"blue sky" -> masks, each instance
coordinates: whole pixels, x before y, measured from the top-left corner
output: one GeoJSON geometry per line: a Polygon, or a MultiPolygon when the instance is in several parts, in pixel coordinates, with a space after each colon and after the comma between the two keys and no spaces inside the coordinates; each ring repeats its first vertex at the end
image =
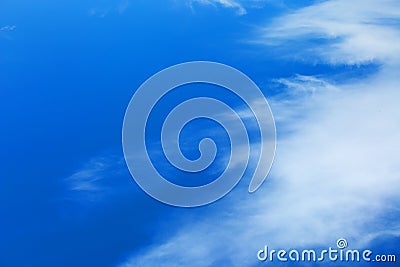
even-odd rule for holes
{"type": "MultiPolygon", "coordinates": [[[[6,1],[0,2],[0,160],[0,203],[1,219],[0,266],[188,266],[263,266],[256,260],[256,252],[267,244],[275,248],[321,248],[335,245],[337,238],[346,237],[351,248],[369,248],[376,253],[399,254],[399,206],[400,170],[398,162],[400,149],[399,69],[400,65],[400,4],[396,0],[258,1],[215,0],[149,1],[37,1],[6,1]],[[216,61],[233,66],[248,75],[260,88],[268,99],[276,121],[278,138],[275,163],[268,178],[255,194],[247,194],[252,166],[235,189],[221,200],[203,207],[188,209],[172,207],[158,202],[141,191],[131,177],[124,161],[121,144],[121,130],[125,110],[136,89],[153,74],[171,65],[194,60],[216,61]]],[[[209,127],[219,132],[214,135],[222,152],[227,148],[223,131],[210,122],[204,121],[183,133],[190,143],[211,132],[198,130],[209,127]]],[[[204,183],[223,166],[224,158],[221,153],[215,168],[197,178],[204,183]]],[[[198,150],[186,150],[188,158],[197,156],[198,150]]],[[[162,167],[165,162],[155,154],[152,159],[162,167]]],[[[395,266],[389,263],[383,265],[358,263],[353,265],[395,266]]],[[[165,100],[168,107],[176,100],[165,100]]],[[[252,145],[258,145],[255,136],[252,145]]]]}

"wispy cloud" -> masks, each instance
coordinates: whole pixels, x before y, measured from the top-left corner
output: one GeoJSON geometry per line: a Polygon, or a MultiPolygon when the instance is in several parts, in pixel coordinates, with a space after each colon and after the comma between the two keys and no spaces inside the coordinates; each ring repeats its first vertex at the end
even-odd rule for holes
{"type": "Polygon", "coordinates": [[[90,8],[88,12],[90,17],[91,16],[102,18],[106,17],[108,15],[113,13],[122,14],[128,9],[130,5],[130,1],[128,0],[122,0],[116,3],[114,2],[110,2],[106,1],[105,3],[96,3],[99,4],[95,7],[90,8]]]}
{"type": "Polygon", "coordinates": [[[188,4],[193,11],[195,9],[193,4],[208,5],[212,6],[216,8],[221,7],[230,9],[235,10],[237,15],[246,15],[250,9],[260,9],[264,8],[269,5],[275,7],[279,6],[280,7],[285,6],[282,0],[188,0],[188,4]]]}
{"type": "Polygon", "coordinates": [[[0,27],[0,31],[12,31],[16,29],[16,26],[14,25],[8,25],[0,27]]]}
{"type": "Polygon", "coordinates": [[[120,14],[124,13],[126,11],[130,4],[129,0],[124,0],[122,1],[121,1],[118,5],[117,9],[120,14]]]}
{"type": "MultiPolygon", "coordinates": [[[[387,76],[382,74],[370,80],[365,84],[348,84],[330,89],[333,85],[326,86],[322,84],[315,92],[291,99],[285,98],[284,104],[278,99],[270,102],[275,114],[281,115],[281,122],[290,124],[285,134],[279,138],[277,156],[271,177],[266,181],[262,190],[247,198],[240,197],[245,191],[238,190],[231,193],[235,195],[224,203],[225,213],[203,219],[191,221],[170,238],[131,258],[123,266],[135,266],[150,265],[163,262],[168,266],[180,266],[190,264],[194,266],[218,266],[218,262],[223,262],[235,267],[255,263],[254,253],[266,243],[276,247],[296,247],[330,245],[340,236],[345,236],[353,246],[365,246],[373,239],[383,234],[400,235],[400,224],[376,226],[376,222],[382,220],[386,213],[398,212],[400,173],[397,160],[400,156],[400,148],[397,144],[400,139],[400,126],[395,122],[400,120],[400,114],[396,102],[400,94],[394,85],[386,82],[387,76]],[[384,88],[385,94],[375,90],[376,87],[384,88]]],[[[297,84],[295,77],[289,81],[295,87],[288,87],[288,90],[305,85],[303,77],[297,84]]],[[[314,77],[309,77],[313,86],[314,77]]]]}
{"type": "Polygon", "coordinates": [[[15,31],[17,27],[14,25],[6,25],[4,26],[0,26],[0,38],[11,40],[13,39],[11,33],[15,31]]]}
{"type": "Polygon", "coordinates": [[[398,61],[400,53],[400,47],[396,44],[400,43],[400,2],[393,0],[376,1],[372,0],[358,0],[354,1],[338,0],[331,0],[322,2],[299,10],[278,18],[270,25],[261,28],[261,36],[256,37],[256,41],[270,45],[278,44],[289,48],[285,51],[292,54],[296,51],[299,58],[313,56],[317,56],[325,62],[333,64],[361,64],[373,61],[398,61]],[[290,51],[294,41],[299,45],[302,40],[305,44],[295,51],[290,51]]]}
{"type": "Polygon", "coordinates": [[[166,266],[246,266],[256,263],[255,252],[266,244],[277,247],[298,247],[326,245],[333,245],[337,238],[345,236],[353,247],[367,246],[371,240],[382,235],[400,236],[400,222],[385,221],[386,214],[399,214],[400,167],[397,162],[400,157],[400,112],[397,101],[400,97],[398,73],[400,64],[398,56],[399,33],[396,25],[400,10],[398,1],[352,1],[332,0],[313,5],[277,19],[266,28],[261,39],[265,44],[272,45],[287,41],[288,51],[297,50],[297,41],[306,42],[310,45],[304,53],[312,54],[329,64],[362,64],[377,60],[382,66],[375,74],[356,80],[343,80],[338,83],[328,81],[327,76],[309,76],[299,75],[289,78],[275,80],[283,91],[270,101],[278,126],[278,145],[275,163],[270,177],[256,194],[244,197],[245,190],[239,188],[219,202],[224,202],[220,213],[204,218],[191,219],[173,234],[128,259],[120,266],[152,266],[161,262],[166,266]],[[308,42],[320,37],[325,42],[308,42]]]}
{"type": "Polygon", "coordinates": [[[239,1],[233,0],[191,0],[190,3],[191,7],[193,4],[193,3],[197,3],[205,5],[209,5],[218,6],[218,5],[223,7],[235,9],[238,15],[243,15],[247,13],[247,11],[244,7],[239,1]]]}
{"type": "Polygon", "coordinates": [[[101,156],[94,157],[87,162],[83,164],[84,165],[66,178],[65,181],[68,191],[68,198],[75,200],[93,201],[98,200],[117,191],[118,191],[118,183],[122,174],[124,169],[123,158],[111,155],[101,156]]]}

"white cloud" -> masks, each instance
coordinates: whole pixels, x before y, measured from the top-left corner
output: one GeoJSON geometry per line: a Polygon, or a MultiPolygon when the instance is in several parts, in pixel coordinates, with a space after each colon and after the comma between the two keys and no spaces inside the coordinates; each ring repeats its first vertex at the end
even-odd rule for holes
{"type": "Polygon", "coordinates": [[[130,4],[129,0],[122,0],[119,4],[117,8],[118,12],[121,14],[125,12],[130,5],[130,4]]]}
{"type": "Polygon", "coordinates": [[[284,0],[189,0],[186,3],[194,12],[195,8],[194,4],[207,5],[212,6],[216,8],[221,7],[230,9],[235,10],[237,15],[244,15],[248,14],[248,11],[254,9],[261,9],[267,6],[281,7],[285,7],[284,0]]]}
{"type": "Polygon", "coordinates": [[[16,29],[16,26],[14,25],[8,25],[0,27],[0,31],[12,31],[16,29]]]}
{"type": "Polygon", "coordinates": [[[65,179],[68,191],[67,197],[73,200],[96,201],[107,195],[117,191],[116,189],[119,185],[120,179],[122,171],[123,159],[115,156],[110,155],[106,156],[100,156],[94,157],[87,162],[72,174],[65,179]],[[110,185],[113,185],[113,191],[109,189],[110,185]]]}
{"type": "Polygon", "coordinates": [[[382,66],[375,74],[368,77],[332,83],[324,77],[298,75],[290,79],[276,79],[286,89],[270,103],[278,125],[278,141],[276,158],[271,175],[256,194],[245,195],[246,189],[239,187],[217,203],[207,207],[209,216],[189,219],[179,230],[131,257],[120,266],[246,266],[256,263],[256,252],[266,244],[277,249],[299,247],[334,246],[337,238],[346,237],[351,248],[367,247],[373,239],[383,235],[400,236],[400,222],[388,222],[385,215],[399,212],[400,167],[398,163],[400,156],[400,110],[398,106],[400,81],[398,77],[400,62],[398,55],[399,32],[392,22],[399,16],[399,3],[395,1],[342,1],[333,0],[315,4],[279,18],[265,31],[264,42],[268,44],[278,44],[283,40],[292,40],[291,49],[297,40],[305,41],[317,37],[327,39],[324,44],[311,43],[308,52],[331,64],[359,64],[377,60],[382,66]]]}
{"type": "Polygon", "coordinates": [[[219,5],[227,8],[231,8],[235,9],[238,15],[243,15],[247,13],[246,9],[243,6],[239,1],[233,0],[191,0],[190,3],[192,7],[192,3],[197,3],[205,5],[212,5],[214,6],[219,5]]]}
{"type": "MultiPolygon", "coordinates": [[[[271,177],[265,182],[262,190],[247,197],[240,197],[246,192],[240,189],[233,191],[231,198],[225,199],[224,207],[231,207],[222,214],[215,215],[208,218],[191,221],[170,238],[133,257],[122,266],[140,266],[157,264],[161,262],[165,264],[160,266],[210,266],[219,261],[227,260],[230,266],[242,266],[256,262],[255,254],[265,243],[278,248],[283,248],[325,245],[333,246],[337,238],[345,236],[352,247],[365,246],[374,238],[382,234],[400,235],[400,225],[396,223],[390,227],[371,225],[387,213],[398,210],[400,179],[400,169],[398,165],[400,132],[400,113],[397,102],[400,96],[396,85],[386,81],[389,77],[382,73],[363,84],[349,84],[334,87],[322,82],[315,92],[281,102],[271,101],[272,108],[275,114],[286,114],[281,117],[281,122],[290,122],[290,130],[279,138],[277,156],[271,177]]],[[[305,86],[304,80],[308,80],[315,87],[315,77],[302,77],[283,82],[293,85],[295,89],[299,86],[305,86]]]]}
{"type": "Polygon", "coordinates": [[[121,15],[129,8],[130,4],[131,4],[129,0],[122,0],[118,2],[111,2],[107,0],[102,2],[96,2],[97,6],[90,8],[88,11],[89,16],[95,16],[93,17],[103,18],[110,14],[115,13],[117,13],[121,15]]]}
{"type": "Polygon", "coordinates": [[[268,44],[279,44],[291,48],[295,42],[314,40],[313,44],[307,43],[297,51],[299,57],[317,55],[324,61],[335,64],[360,64],[373,61],[398,61],[400,53],[400,33],[399,27],[400,19],[400,2],[396,0],[385,0],[381,1],[369,0],[357,0],[353,1],[341,0],[331,0],[307,7],[278,18],[271,24],[261,30],[262,38],[256,37],[257,41],[268,44]]]}
{"type": "Polygon", "coordinates": [[[104,178],[104,172],[108,166],[103,159],[93,159],[86,163],[84,167],[77,171],[67,178],[67,180],[70,184],[70,189],[74,191],[95,191],[99,190],[99,186],[96,182],[104,178]]]}

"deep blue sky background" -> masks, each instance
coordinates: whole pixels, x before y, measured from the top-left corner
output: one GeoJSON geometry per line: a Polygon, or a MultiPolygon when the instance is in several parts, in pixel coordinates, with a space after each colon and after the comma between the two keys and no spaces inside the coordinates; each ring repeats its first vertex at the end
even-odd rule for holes
{"type": "MultiPolygon", "coordinates": [[[[245,16],[239,16],[234,9],[197,4],[191,8],[182,2],[172,1],[131,1],[126,9],[111,1],[38,1],[5,1],[0,2],[0,26],[15,25],[15,29],[0,31],[0,212],[0,266],[116,266],[130,256],[161,240],[165,239],[184,223],[186,218],[205,218],[221,211],[227,202],[218,202],[210,206],[193,209],[181,209],[167,206],[154,200],[141,191],[131,178],[122,158],[121,143],[121,128],[125,109],[136,88],[154,73],[174,64],[196,60],[216,61],[233,66],[243,71],[259,85],[267,96],[276,96],[276,89],[265,90],[271,80],[298,75],[345,75],[346,79],[365,76],[377,69],[379,64],[374,62],[358,66],[332,66],[328,64],[285,59],[279,57],[280,50],[274,50],[249,42],[247,38],[253,35],[258,23],[267,23],[274,17],[313,2],[307,1],[302,5],[288,0],[284,5],[270,5],[266,8],[252,9],[245,16]],[[88,193],[71,190],[68,177],[86,167],[100,177],[99,188],[88,193]]],[[[390,239],[387,247],[397,249],[399,243],[398,239],[390,239]]],[[[391,220],[399,221],[396,214],[391,220]]]]}

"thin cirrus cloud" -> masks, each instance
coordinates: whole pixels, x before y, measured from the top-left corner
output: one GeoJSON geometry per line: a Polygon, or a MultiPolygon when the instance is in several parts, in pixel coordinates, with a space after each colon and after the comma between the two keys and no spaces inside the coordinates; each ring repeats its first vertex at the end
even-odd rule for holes
{"type": "Polygon", "coordinates": [[[245,0],[247,1],[240,0],[242,1],[236,0],[191,0],[188,2],[191,8],[193,9],[193,4],[195,3],[203,5],[210,5],[216,7],[220,6],[224,8],[227,8],[235,10],[237,15],[245,15],[247,14],[249,9],[258,9],[263,8],[263,7],[268,4],[281,5],[283,4],[279,1],[275,1],[267,0],[269,1],[257,0],[245,0]]]}
{"type": "Polygon", "coordinates": [[[75,201],[91,202],[103,199],[106,195],[118,193],[121,193],[124,179],[126,175],[124,171],[123,159],[117,156],[111,155],[104,156],[100,155],[92,158],[82,166],[69,176],[64,179],[67,190],[66,198],[75,201]],[[114,187],[114,190],[110,191],[110,187],[114,187]]]}
{"type": "Polygon", "coordinates": [[[298,55],[300,58],[315,53],[322,60],[331,64],[362,64],[374,61],[399,61],[400,47],[394,44],[400,43],[400,2],[393,0],[376,1],[372,0],[358,0],[354,1],[336,0],[334,1],[327,1],[304,8],[276,19],[271,25],[261,28],[261,38],[257,38],[257,42],[273,45],[279,44],[285,46],[289,49],[293,45],[293,41],[306,41],[298,55]],[[310,40],[315,42],[310,44],[310,40]]]}
{"type": "Polygon", "coordinates": [[[11,40],[13,38],[9,35],[11,35],[11,33],[15,31],[17,27],[14,25],[6,25],[4,26],[0,26],[0,38],[3,38],[11,40]]]}
{"type": "Polygon", "coordinates": [[[0,31],[12,31],[16,29],[16,26],[14,25],[8,25],[0,27],[0,31]]]}
{"type": "Polygon", "coordinates": [[[226,8],[230,8],[235,9],[238,15],[243,15],[247,13],[247,11],[243,5],[242,6],[241,2],[233,0],[193,0],[189,2],[192,7],[193,3],[198,3],[204,5],[211,5],[216,6],[218,5],[226,8]]]}
{"type": "MultiPolygon", "coordinates": [[[[384,82],[386,75],[378,75],[364,84],[348,84],[344,86],[324,85],[327,81],[321,81],[321,86],[309,94],[297,95],[293,98],[276,99],[270,102],[274,113],[281,115],[276,122],[286,125],[285,136],[279,139],[277,156],[271,176],[262,189],[251,197],[239,201],[241,191],[232,192],[233,196],[224,203],[229,208],[224,214],[189,223],[166,240],[131,258],[120,266],[143,266],[156,264],[162,262],[167,266],[181,266],[190,264],[194,266],[218,266],[218,262],[238,266],[247,266],[255,263],[255,252],[265,244],[278,248],[321,246],[332,246],[338,237],[345,236],[352,247],[367,246],[373,239],[383,235],[400,235],[400,225],[395,222],[375,225],[384,218],[385,214],[398,211],[398,189],[400,185],[400,169],[397,163],[399,156],[399,127],[396,123],[400,118],[396,102],[400,95],[393,84],[384,82]],[[385,86],[387,94],[375,93],[375,86],[385,86]],[[303,118],[297,118],[299,113],[303,113],[303,118]]],[[[315,77],[297,77],[288,81],[282,81],[296,86],[286,88],[296,90],[300,86],[305,86],[305,80],[310,80],[315,87],[315,77]]]]}
{"type": "Polygon", "coordinates": [[[278,125],[278,145],[276,159],[270,176],[260,191],[248,198],[240,197],[243,192],[234,191],[225,200],[224,213],[202,219],[189,221],[172,235],[127,259],[121,266],[151,266],[161,262],[166,266],[211,266],[215,265],[246,266],[256,263],[256,252],[266,244],[276,248],[335,246],[335,241],[341,237],[346,237],[351,248],[368,247],[374,239],[383,236],[400,236],[400,222],[386,219],[387,214],[397,214],[400,209],[399,205],[400,169],[398,162],[400,155],[400,112],[397,101],[400,97],[398,76],[399,69],[398,44],[399,32],[396,25],[400,7],[396,1],[349,1],[333,0],[312,5],[275,19],[271,24],[263,28],[263,33],[257,40],[269,46],[285,43],[289,56],[299,56],[293,53],[298,42],[307,42],[311,47],[303,52],[303,56],[313,56],[327,64],[361,65],[372,62],[380,65],[379,70],[367,77],[333,82],[329,74],[320,77],[299,75],[289,78],[274,80],[282,87],[282,93],[271,99],[270,103],[278,125]],[[323,38],[325,42],[308,42],[316,38],[323,38]]]}
{"type": "Polygon", "coordinates": [[[108,2],[108,1],[101,3],[97,3],[97,6],[90,8],[88,12],[89,16],[95,16],[93,17],[103,18],[112,13],[117,13],[121,15],[129,8],[130,4],[131,4],[129,0],[122,0],[116,3],[114,2],[108,2]]]}

